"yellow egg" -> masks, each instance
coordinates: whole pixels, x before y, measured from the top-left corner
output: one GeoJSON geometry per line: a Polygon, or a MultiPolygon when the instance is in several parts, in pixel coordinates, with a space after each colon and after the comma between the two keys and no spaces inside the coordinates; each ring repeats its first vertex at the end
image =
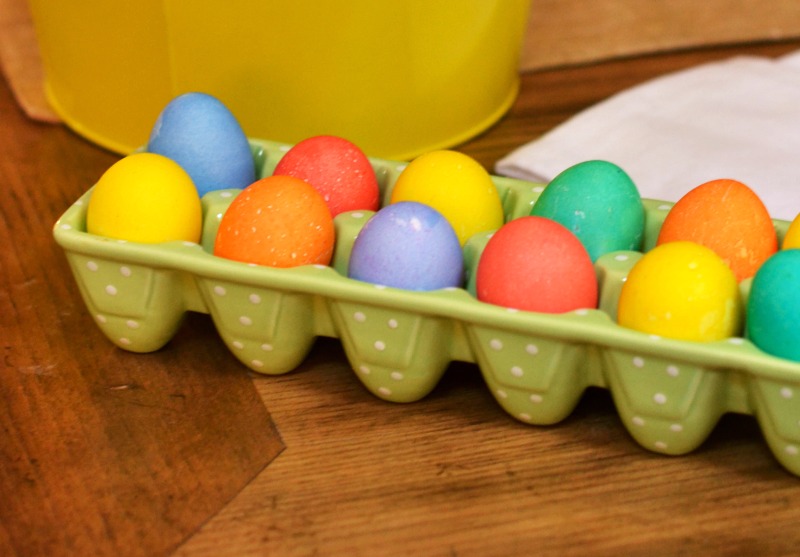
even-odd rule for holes
{"type": "Polygon", "coordinates": [[[175,162],[163,156],[150,153],[137,153],[119,160],[104,173],[93,188],[87,209],[87,231],[93,234],[123,240],[146,243],[156,243],[177,240],[199,242],[202,225],[202,211],[199,195],[189,175],[175,162]]]}
{"type": "Polygon", "coordinates": [[[783,240],[782,245],[783,250],[800,248],[800,214],[798,214],[791,223],[783,240]]]}
{"type": "Polygon", "coordinates": [[[502,202],[489,174],[478,162],[466,155],[455,151],[440,150],[427,153],[415,159],[405,168],[398,178],[393,189],[390,202],[414,201],[428,205],[440,212],[451,224],[463,246],[470,237],[477,233],[497,229],[502,225],[504,220],[502,202]]]}
{"type": "Polygon", "coordinates": [[[674,339],[697,341],[713,341],[739,335],[743,319],[743,309],[737,281],[732,271],[720,256],[709,248],[687,241],[677,241],[661,245],[646,253],[632,268],[620,293],[617,318],[620,325],[643,332],[674,339]]]}

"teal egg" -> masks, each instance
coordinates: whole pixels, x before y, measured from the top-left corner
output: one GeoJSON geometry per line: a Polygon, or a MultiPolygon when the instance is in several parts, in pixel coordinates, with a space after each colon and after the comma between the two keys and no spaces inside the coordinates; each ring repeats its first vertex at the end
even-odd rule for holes
{"type": "Polygon", "coordinates": [[[579,163],[563,171],[548,184],[532,208],[530,214],[554,220],[567,228],[580,239],[593,261],[608,252],[620,250],[640,250],[644,233],[645,211],[638,189],[626,172],[615,164],[601,160],[592,160],[579,163]]]}
{"type": "Polygon", "coordinates": [[[747,303],[747,337],[760,349],[769,354],[790,360],[800,362],[800,328],[797,323],[800,318],[800,249],[790,249],[777,252],[762,265],[753,277],[747,303]]]}

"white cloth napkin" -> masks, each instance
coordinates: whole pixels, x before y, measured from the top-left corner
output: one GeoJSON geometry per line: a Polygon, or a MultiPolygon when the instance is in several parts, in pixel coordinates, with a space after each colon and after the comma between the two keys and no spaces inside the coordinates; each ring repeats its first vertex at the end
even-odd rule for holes
{"type": "Polygon", "coordinates": [[[700,184],[716,178],[733,178],[746,184],[759,195],[773,218],[792,220],[800,211],[800,55],[799,51],[777,59],[743,56],[706,64],[660,77],[617,94],[577,115],[543,136],[517,149],[498,162],[494,171],[498,174],[546,183],[569,166],[585,160],[602,159],[616,163],[632,177],[643,197],[673,201],[700,184]]]}

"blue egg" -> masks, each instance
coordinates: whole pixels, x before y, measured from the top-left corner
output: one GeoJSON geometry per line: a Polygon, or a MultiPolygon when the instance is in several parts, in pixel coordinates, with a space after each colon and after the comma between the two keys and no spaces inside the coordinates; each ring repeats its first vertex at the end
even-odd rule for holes
{"type": "Polygon", "coordinates": [[[464,260],[459,240],[451,224],[436,210],[425,204],[410,201],[391,204],[381,209],[370,218],[358,234],[354,242],[349,262],[348,276],[356,280],[415,291],[424,291],[461,286],[464,278],[464,260]]]}
{"type": "Polygon", "coordinates": [[[213,190],[232,188],[244,188],[255,181],[255,164],[248,140],[238,121],[223,103],[211,95],[195,92],[181,95],[173,99],[161,112],[151,132],[146,150],[168,157],[178,163],[191,177],[201,196],[213,190]]]}
{"type": "Polygon", "coordinates": [[[769,354],[790,360],[800,362],[800,328],[798,324],[800,315],[800,249],[790,249],[777,252],[762,265],[753,277],[747,303],[747,337],[760,349],[769,354]]]}
{"type": "Polygon", "coordinates": [[[530,215],[549,218],[563,225],[580,239],[593,261],[608,252],[620,250],[639,250],[643,240],[645,224],[645,210],[638,190],[631,178],[618,166],[608,161],[590,160],[569,167],[554,178],[546,187],[531,210],[530,215]]]}

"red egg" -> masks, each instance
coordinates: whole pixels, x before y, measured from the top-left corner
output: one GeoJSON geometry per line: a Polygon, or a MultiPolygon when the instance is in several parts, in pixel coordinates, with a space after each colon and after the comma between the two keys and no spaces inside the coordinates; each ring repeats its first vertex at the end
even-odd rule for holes
{"type": "Polygon", "coordinates": [[[299,179],[286,176],[271,176],[257,181],[246,188],[236,197],[223,215],[215,241],[214,255],[243,262],[275,267],[291,267],[309,264],[327,265],[332,257],[335,235],[333,220],[323,198],[313,187],[299,179]]]}
{"type": "Polygon", "coordinates": [[[479,300],[504,307],[548,313],[562,313],[579,309],[596,307],[598,300],[598,285],[593,264],[587,251],[578,238],[563,225],[543,217],[529,216],[513,220],[505,224],[490,238],[478,262],[476,281],[476,292],[479,300]]]}
{"type": "Polygon", "coordinates": [[[358,146],[340,137],[320,135],[306,139],[293,146],[279,161],[273,174],[291,176],[302,179],[313,186],[323,197],[334,217],[342,212],[353,210],[366,210],[377,211],[379,204],[379,190],[376,175],[367,157],[358,146]]]}

